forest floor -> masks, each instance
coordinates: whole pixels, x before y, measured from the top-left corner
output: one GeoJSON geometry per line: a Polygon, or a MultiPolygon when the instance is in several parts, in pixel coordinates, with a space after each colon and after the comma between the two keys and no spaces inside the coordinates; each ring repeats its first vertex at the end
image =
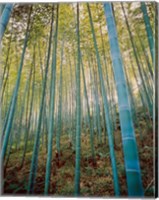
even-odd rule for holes
{"type": "MultiPolygon", "coordinates": [[[[95,149],[96,155],[95,154],[96,165],[92,162],[90,149],[89,136],[82,133],[81,138],[81,178],[80,182],[81,192],[81,196],[89,197],[113,197],[114,195],[113,181],[108,142],[106,137],[106,144],[95,145],[95,149]]],[[[52,169],[51,174],[50,195],[55,196],[73,196],[74,193],[75,153],[70,146],[69,140],[68,136],[63,134],[61,137],[61,151],[62,153],[59,160],[55,152],[55,148],[53,150],[52,169]]],[[[32,149],[28,148],[23,168],[19,168],[22,155],[22,149],[17,152],[13,150],[7,167],[4,176],[4,195],[27,195],[27,187],[31,161],[32,153],[32,149]]],[[[152,128],[146,130],[146,125],[145,121],[141,121],[140,124],[142,132],[143,138],[143,142],[140,141],[139,132],[136,128],[136,135],[138,146],[140,161],[143,185],[145,192],[145,196],[149,196],[149,197],[154,195],[154,184],[153,180],[154,176],[153,171],[153,133],[152,128]]],[[[123,155],[122,148],[120,128],[119,127],[114,136],[115,140],[115,148],[117,168],[119,177],[119,181],[121,194],[122,197],[127,196],[126,175],[125,175],[123,155]]],[[[46,148],[41,146],[39,154],[37,175],[36,179],[35,190],[35,195],[43,195],[44,191],[45,174],[46,160],[46,148]]],[[[54,148],[55,147],[55,142],[54,140],[54,148]]]]}

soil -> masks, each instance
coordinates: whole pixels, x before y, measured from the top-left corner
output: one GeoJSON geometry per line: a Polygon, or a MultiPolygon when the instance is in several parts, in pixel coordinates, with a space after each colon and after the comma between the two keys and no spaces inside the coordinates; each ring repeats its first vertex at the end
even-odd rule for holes
{"type": "MultiPolygon", "coordinates": [[[[89,133],[81,133],[81,163],[80,192],[82,197],[114,197],[114,190],[112,173],[109,150],[108,141],[106,136],[106,144],[98,144],[97,137],[95,134],[95,158],[93,161],[90,150],[89,133]]],[[[61,151],[60,156],[56,151],[55,146],[55,140],[53,143],[53,152],[51,176],[50,188],[49,195],[54,196],[74,196],[75,161],[75,152],[72,148],[68,135],[63,133],[61,136],[61,151]]],[[[27,195],[27,189],[33,146],[29,145],[23,167],[20,168],[22,154],[23,150],[22,148],[18,151],[12,150],[8,164],[4,176],[4,188],[3,195],[27,195]]],[[[136,136],[138,147],[140,162],[143,185],[145,192],[145,196],[150,197],[154,196],[153,165],[154,167],[153,158],[153,135],[152,128],[147,129],[145,122],[141,120],[140,124],[142,132],[143,141],[140,140],[139,129],[135,129],[136,136]]],[[[122,148],[121,133],[119,128],[114,133],[114,146],[116,157],[117,168],[118,172],[120,189],[120,195],[123,197],[127,196],[127,191],[126,178],[124,166],[124,158],[122,148]]],[[[38,161],[38,166],[35,186],[34,195],[44,195],[44,191],[46,160],[46,147],[41,143],[38,161]]],[[[104,132],[102,136],[104,139],[104,132]]]]}

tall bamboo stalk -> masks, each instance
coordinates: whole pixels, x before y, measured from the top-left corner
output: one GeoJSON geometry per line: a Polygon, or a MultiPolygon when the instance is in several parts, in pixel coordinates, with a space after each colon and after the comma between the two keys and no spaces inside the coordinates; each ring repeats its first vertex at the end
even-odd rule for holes
{"type": "Polygon", "coordinates": [[[150,23],[149,17],[147,11],[145,2],[141,2],[141,9],[143,13],[143,15],[146,31],[148,40],[151,56],[153,62],[154,60],[154,42],[152,29],[150,23]]]}
{"type": "Polygon", "coordinates": [[[40,105],[39,114],[37,123],[37,127],[35,135],[34,146],[33,151],[31,164],[29,178],[28,189],[28,193],[33,193],[34,191],[35,182],[37,167],[38,158],[39,144],[40,139],[41,125],[43,109],[44,102],[46,89],[47,77],[49,64],[51,49],[52,34],[53,30],[53,13],[52,11],[51,26],[50,31],[49,42],[47,58],[45,72],[45,74],[42,89],[42,93],[40,105]]]}
{"type": "Polygon", "coordinates": [[[10,110],[7,124],[4,137],[2,147],[1,156],[2,160],[4,158],[7,147],[9,137],[12,126],[13,119],[15,111],[15,110],[17,99],[18,92],[21,78],[21,74],[23,66],[24,58],[27,46],[28,39],[29,35],[30,19],[32,8],[31,6],[30,10],[28,20],[26,32],[25,36],[23,49],[21,59],[17,77],[16,84],[15,86],[12,100],[10,110]]]}
{"type": "Polygon", "coordinates": [[[0,17],[0,43],[2,39],[7,26],[7,24],[8,24],[12,9],[13,9],[13,4],[6,4],[4,8],[1,16],[0,17]]]}
{"type": "Polygon", "coordinates": [[[80,40],[79,23],[79,4],[77,3],[77,38],[77,57],[76,74],[76,150],[75,167],[75,196],[79,196],[80,192],[80,170],[81,146],[81,106],[80,89],[80,40]]]}
{"type": "Polygon", "coordinates": [[[141,178],[141,174],[139,160],[137,147],[134,130],[133,123],[130,110],[130,104],[129,104],[127,88],[124,72],[123,65],[118,42],[118,38],[117,34],[116,27],[112,10],[112,6],[111,3],[104,3],[104,8],[107,24],[111,54],[111,58],[113,63],[113,67],[118,97],[119,110],[119,114],[121,127],[122,137],[124,156],[125,165],[127,181],[128,189],[128,195],[131,196],[143,196],[143,190],[141,178]]]}
{"type": "Polygon", "coordinates": [[[115,194],[117,197],[120,193],[119,189],[118,176],[117,172],[116,161],[114,149],[113,139],[112,134],[112,130],[110,116],[109,111],[108,102],[106,94],[106,89],[104,85],[104,83],[102,71],[101,65],[100,58],[97,45],[94,28],[92,18],[90,8],[88,3],[87,5],[90,22],[93,39],[95,51],[96,51],[96,56],[98,68],[99,77],[100,81],[100,85],[102,93],[103,102],[104,104],[104,108],[107,130],[108,138],[110,153],[111,162],[113,174],[114,186],[115,194]]]}
{"type": "Polygon", "coordinates": [[[57,46],[58,28],[58,18],[59,6],[57,3],[56,12],[56,26],[54,38],[54,42],[53,51],[52,60],[51,77],[51,89],[50,87],[51,92],[50,103],[50,109],[49,124],[48,141],[47,161],[46,166],[45,186],[45,190],[44,193],[47,194],[48,194],[49,190],[50,178],[51,168],[52,150],[52,145],[54,129],[54,115],[55,97],[55,92],[56,74],[56,62],[57,46]]]}
{"type": "Polygon", "coordinates": [[[62,113],[62,94],[63,78],[62,67],[63,63],[63,59],[64,59],[63,55],[64,43],[64,38],[63,40],[61,50],[61,56],[60,71],[60,77],[59,92],[59,97],[58,112],[58,119],[57,124],[58,128],[57,126],[56,142],[56,146],[58,153],[59,156],[60,154],[60,138],[62,127],[61,123],[62,123],[61,117],[62,113]]]}

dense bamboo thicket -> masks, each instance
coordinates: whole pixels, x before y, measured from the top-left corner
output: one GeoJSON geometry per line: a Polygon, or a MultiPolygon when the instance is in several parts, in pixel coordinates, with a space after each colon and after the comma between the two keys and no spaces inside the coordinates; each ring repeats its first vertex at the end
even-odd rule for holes
{"type": "Polygon", "coordinates": [[[119,197],[124,196],[137,197],[154,196],[153,159],[153,119],[155,56],[154,46],[155,42],[155,4],[151,2],[131,2],[123,3],[118,2],[112,3],[88,3],[44,4],[1,4],[0,11],[1,71],[1,79],[0,83],[1,91],[0,99],[1,103],[1,159],[3,176],[2,185],[3,194],[44,195],[67,196],[99,196],[106,197],[115,196],[119,197]]]}

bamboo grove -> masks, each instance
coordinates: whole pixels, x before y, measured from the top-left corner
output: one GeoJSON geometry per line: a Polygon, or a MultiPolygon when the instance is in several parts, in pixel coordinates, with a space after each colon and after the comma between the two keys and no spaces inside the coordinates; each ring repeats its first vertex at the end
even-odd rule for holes
{"type": "Polygon", "coordinates": [[[155,4],[151,2],[133,2],[129,3],[117,2],[113,3],[105,2],[105,3],[25,4],[1,4],[0,30],[1,50],[1,94],[0,98],[1,104],[1,159],[3,176],[2,183],[2,194],[32,194],[72,196],[125,196],[138,197],[154,195],[153,165],[153,117],[155,56],[154,45],[155,33],[154,29],[155,15],[155,4]]]}

